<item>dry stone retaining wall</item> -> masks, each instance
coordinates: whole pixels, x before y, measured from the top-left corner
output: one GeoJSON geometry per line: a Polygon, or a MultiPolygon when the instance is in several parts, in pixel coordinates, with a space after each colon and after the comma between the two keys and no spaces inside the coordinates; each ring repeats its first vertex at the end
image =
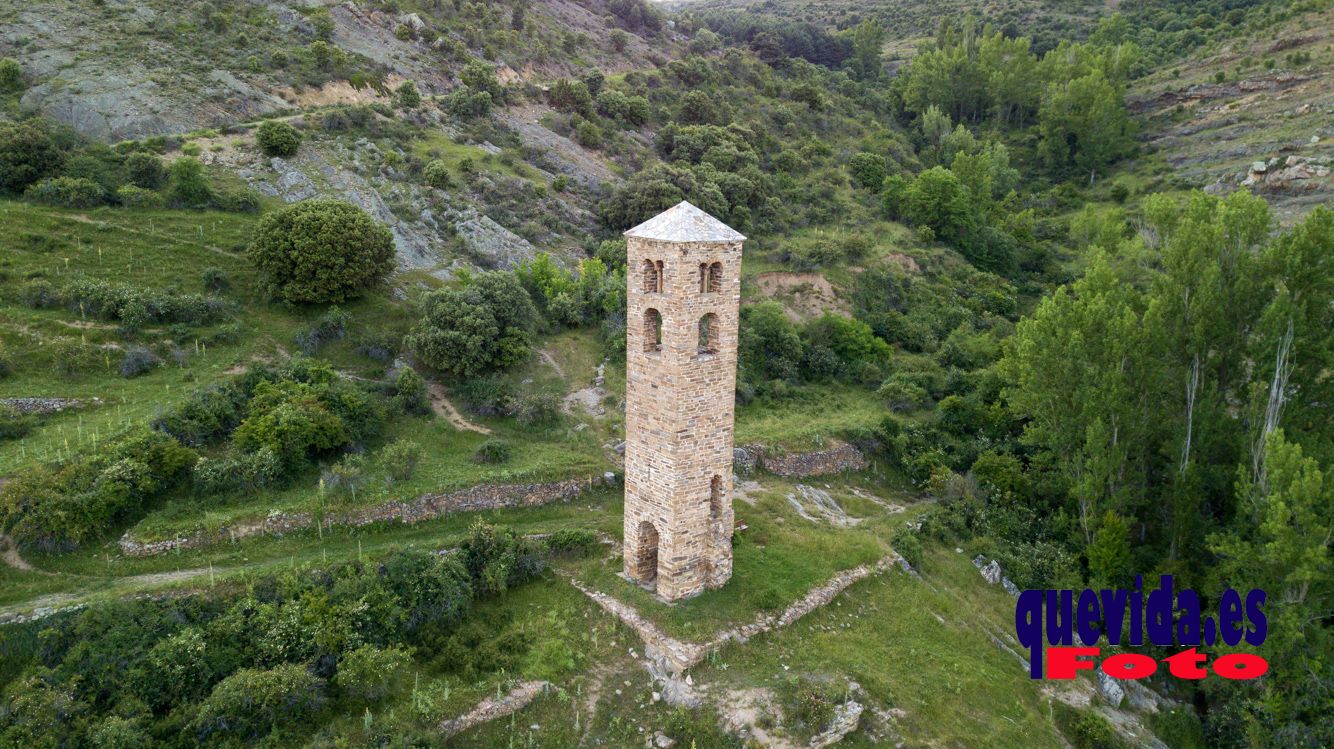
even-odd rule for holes
{"type": "MultiPolygon", "coordinates": [[[[605,474],[594,478],[582,478],[546,483],[520,484],[484,484],[457,491],[424,495],[407,502],[393,502],[345,513],[333,513],[325,516],[324,526],[363,526],[379,522],[415,523],[458,512],[544,505],[556,501],[566,501],[597,485],[614,483],[616,477],[605,474]]],[[[221,528],[216,531],[201,531],[185,536],[153,542],[140,542],[127,532],[118,542],[122,553],[134,557],[145,557],[172,551],[196,548],[258,535],[280,536],[286,533],[315,527],[316,517],[310,512],[273,512],[262,521],[221,528]]]]}
{"type": "Polygon", "coordinates": [[[770,452],[760,445],[748,445],[744,449],[758,464],[771,473],[788,478],[801,478],[834,474],[849,470],[864,470],[868,465],[868,461],[862,452],[852,444],[837,443],[828,449],[811,452],[780,454],[770,452]]]}

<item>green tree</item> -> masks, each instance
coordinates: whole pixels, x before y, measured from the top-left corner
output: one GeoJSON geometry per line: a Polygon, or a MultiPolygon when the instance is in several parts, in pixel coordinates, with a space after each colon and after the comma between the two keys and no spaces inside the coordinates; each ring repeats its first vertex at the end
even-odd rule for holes
{"type": "Polygon", "coordinates": [[[150,153],[136,152],[127,156],[124,163],[126,176],[130,183],[143,189],[154,190],[161,186],[166,178],[167,172],[160,158],[150,153]]]}
{"type": "Polygon", "coordinates": [[[1110,83],[1101,71],[1095,70],[1083,77],[1049,84],[1043,96],[1038,115],[1040,136],[1039,151],[1045,163],[1054,171],[1063,172],[1073,169],[1082,174],[1088,174],[1091,183],[1100,170],[1133,150],[1134,127],[1120,89],[1110,83]]]}
{"type": "Polygon", "coordinates": [[[852,53],[849,64],[858,80],[873,80],[881,76],[881,51],[886,35],[886,31],[877,20],[869,19],[861,22],[851,31],[852,53]]]}
{"type": "Polygon", "coordinates": [[[277,298],[294,303],[339,303],[359,297],[384,280],[394,268],[394,241],[391,231],[354,205],[330,199],[311,199],[265,215],[257,226],[248,251],[251,260],[264,276],[272,294],[277,298]]]}
{"type": "Polygon", "coordinates": [[[879,191],[883,185],[887,172],[887,163],[885,158],[878,154],[863,152],[858,152],[849,159],[848,168],[855,182],[864,188],[874,191],[879,191]]]}
{"type": "Polygon", "coordinates": [[[37,121],[0,124],[0,190],[16,195],[41,179],[58,174],[65,161],[65,154],[56,144],[47,129],[37,121]]]}
{"type": "Polygon", "coordinates": [[[423,302],[423,316],[407,338],[407,344],[425,363],[437,369],[461,376],[473,376],[486,371],[509,368],[527,360],[531,354],[537,314],[530,296],[512,273],[496,271],[482,274],[472,279],[464,287],[439,289],[427,294],[423,302]]]}
{"type": "Polygon", "coordinates": [[[1100,526],[1095,534],[1087,552],[1089,566],[1090,580],[1096,586],[1116,588],[1129,586],[1134,569],[1130,546],[1130,530],[1125,520],[1109,510],[1103,517],[1100,526]]]}
{"type": "Polygon", "coordinates": [[[214,198],[213,191],[204,172],[203,165],[197,160],[191,157],[181,157],[172,162],[168,169],[169,176],[167,192],[170,203],[176,207],[199,208],[207,206],[214,198]]]}
{"type": "Polygon", "coordinates": [[[256,132],[256,140],[264,154],[268,156],[289,157],[296,154],[301,143],[301,134],[289,123],[277,120],[265,120],[258,128],[256,132]]]}

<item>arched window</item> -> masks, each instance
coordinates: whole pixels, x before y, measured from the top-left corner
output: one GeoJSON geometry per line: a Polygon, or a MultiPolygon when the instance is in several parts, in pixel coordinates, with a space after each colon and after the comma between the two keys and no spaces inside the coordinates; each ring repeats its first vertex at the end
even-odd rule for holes
{"type": "Polygon", "coordinates": [[[651,308],[645,311],[643,333],[644,339],[643,346],[645,352],[656,352],[662,350],[662,317],[658,310],[651,308]]]}
{"type": "Polygon", "coordinates": [[[718,349],[718,339],[719,335],[717,314],[709,313],[700,318],[698,325],[698,335],[697,354],[716,354],[718,349]]]}
{"type": "Polygon", "coordinates": [[[643,291],[650,293],[660,293],[662,290],[663,278],[663,261],[654,261],[645,259],[643,266],[643,291]]]}
{"type": "Polygon", "coordinates": [[[724,512],[723,482],[721,476],[715,475],[711,478],[710,489],[710,518],[715,520],[721,518],[724,512]]]}
{"type": "Polygon", "coordinates": [[[713,293],[721,292],[722,288],[722,273],[723,271],[721,262],[715,262],[709,265],[707,287],[707,291],[713,293]]]}

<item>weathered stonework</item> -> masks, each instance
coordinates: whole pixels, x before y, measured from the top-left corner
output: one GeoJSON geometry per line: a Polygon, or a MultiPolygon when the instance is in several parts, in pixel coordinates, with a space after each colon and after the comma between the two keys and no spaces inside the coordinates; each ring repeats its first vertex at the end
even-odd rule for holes
{"type": "MultiPolygon", "coordinates": [[[[381,522],[399,522],[410,524],[461,512],[544,505],[556,501],[566,501],[601,484],[611,485],[615,483],[614,473],[599,477],[579,478],[556,482],[527,484],[485,484],[445,493],[427,494],[406,502],[394,502],[348,511],[326,513],[322,527],[343,526],[363,526],[381,522]]],[[[127,531],[117,543],[123,555],[141,557],[235,541],[258,535],[281,536],[288,533],[315,528],[315,516],[307,512],[275,512],[260,521],[221,528],[214,532],[198,531],[190,535],[150,542],[140,542],[127,531]]]]}
{"type": "Polygon", "coordinates": [[[624,574],[671,601],[724,585],[731,575],[733,429],[742,243],[746,238],[685,201],[628,232],[627,352],[624,540],[624,574]]]}
{"type": "Polygon", "coordinates": [[[862,452],[852,445],[844,443],[837,443],[826,449],[812,452],[778,454],[762,450],[758,451],[761,464],[768,472],[784,477],[797,478],[828,475],[850,470],[864,470],[868,464],[862,452]]]}

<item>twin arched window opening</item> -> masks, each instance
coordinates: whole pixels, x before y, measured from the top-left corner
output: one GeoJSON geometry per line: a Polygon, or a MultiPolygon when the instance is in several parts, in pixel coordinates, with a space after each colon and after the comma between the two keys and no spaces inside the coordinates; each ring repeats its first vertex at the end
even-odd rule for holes
{"type": "Polygon", "coordinates": [[[699,289],[701,293],[716,293],[721,291],[722,283],[722,264],[719,262],[701,263],[699,266],[699,289]]]}
{"type": "MultiPolygon", "coordinates": [[[[699,293],[717,293],[722,291],[723,271],[722,262],[699,263],[699,293]]],[[[665,277],[663,261],[657,261],[646,259],[642,266],[643,291],[647,293],[662,293],[664,286],[665,277]]]]}
{"type": "Polygon", "coordinates": [[[661,293],[663,290],[664,266],[663,261],[654,261],[645,259],[643,266],[643,290],[648,293],[661,293]]]}

